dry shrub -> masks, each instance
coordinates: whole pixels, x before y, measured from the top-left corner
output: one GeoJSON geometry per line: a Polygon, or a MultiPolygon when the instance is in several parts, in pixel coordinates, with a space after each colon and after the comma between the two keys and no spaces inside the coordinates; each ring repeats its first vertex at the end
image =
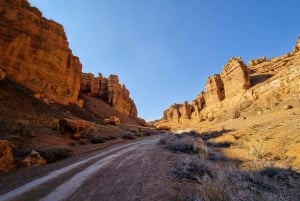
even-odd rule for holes
{"type": "Polygon", "coordinates": [[[89,139],[90,138],[91,143],[95,144],[104,143],[105,142],[105,138],[101,136],[94,135],[90,135],[89,139]]]}
{"type": "Polygon", "coordinates": [[[233,200],[230,190],[226,184],[219,180],[215,180],[217,181],[209,181],[203,185],[202,186],[200,190],[200,197],[201,197],[203,201],[231,201],[233,200]]]}
{"type": "Polygon", "coordinates": [[[172,135],[174,136],[169,136],[162,138],[159,142],[160,144],[165,146],[168,149],[175,152],[187,153],[191,153],[198,154],[201,156],[206,156],[208,151],[206,146],[201,138],[195,138],[188,135],[172,135]]]}
{"type": "Polygon", "coordinates": [[[129,139],[132,140],[136,139],[136,135],[133,133],[126,133],[122,135],[121,138],[125,139],[129,139]]]}
{"type": "Polygon", "coordinates": [[[60,160],[64,159],[71,156],[72,155],[72,151],[69,148],[65,147],[53,147],[49,148],[43,148],[37,149],[37,150],[43,158],[47,160],[47,163],[52,163],[57,161],[60,160]]]}
{"type": "Polygon", "coordinates": [[[208,164],[198,158],[190,158],[185,161],[177,164],[171,172],[172,175],[177,178],[183,179],[194,180],[199,182],[200,184],[202,177],[214,178],[213,168],[209,166],[208,165],[208,164]]]}
{"type": "Polygon", "coordinates": [[[117,139],[117,136],[113,135],[109,135],[109,136],[104,139],[107,140],[112,140],[117,139]]]}

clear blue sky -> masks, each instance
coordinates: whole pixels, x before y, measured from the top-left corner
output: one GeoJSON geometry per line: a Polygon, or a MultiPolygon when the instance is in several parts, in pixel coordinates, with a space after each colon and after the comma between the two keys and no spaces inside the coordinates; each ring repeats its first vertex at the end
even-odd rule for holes
{"type": "Polygon", "coordinates": [[[291,51],[300,32],[300,0],[294,0],[206,0],[55,0],[30,0],[31,5],[40,9],[45,17],[56,21],[64,26],[72,53],[79,57],[82,64],[84,72],[90,72],[96,75],[100,72],[105,76],[112,74],[119,75],[120,80],[129,90],[137,106],[140,117],[151,120],[160,118],[164,109],[168,108],[173,103],[181,103],[185,100],[192,101],[203,89],[208,76],[221,71],[222,67],[230,57],[241,56],[247,64],[250,59],[266,56],[270,57],[277,56],[291,51]]]}

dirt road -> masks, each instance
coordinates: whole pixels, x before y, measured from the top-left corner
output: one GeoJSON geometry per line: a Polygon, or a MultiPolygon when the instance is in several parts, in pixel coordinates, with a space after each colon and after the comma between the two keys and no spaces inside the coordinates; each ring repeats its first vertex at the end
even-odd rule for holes
{"type": "MultiPolygon", "coordinates": [[[[78,200],[92,201],[105,200],[160,200],[159,196],[163,197],[168,196],[162,187],[164,182],[160,180],[166,177],[165,166],[172,157],[167,155],[159,154],[159,151],[157,143],[163,135],[158,135],[138,141],[116,146],[103,150],[88,154],[87,156],[81,156],[81,159],[75,162],[73,161],[53,171],[43,173],[40,177],[22,184],[21,186],[15,187],[7,192],[1,192],[0,201],[15,200],[39,200],[43,201],[78,200]]],[[[31,177],[29,176],[24,176],[21,171],[19,176],[14,174],[15,178],[31,177]]],[[[32,170],[38,173],[39,168],[32,170]]]]}

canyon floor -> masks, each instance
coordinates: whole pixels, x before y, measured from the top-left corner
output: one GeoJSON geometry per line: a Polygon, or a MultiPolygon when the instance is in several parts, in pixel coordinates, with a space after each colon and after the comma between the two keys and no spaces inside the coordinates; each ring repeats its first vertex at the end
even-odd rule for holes
{"type": "Polygon", "coordinates": [[[21,169],[1,174],[0,200],[121,200],[232,200],[289,200],[296,201],[300,198],[299,149],[300,111],[299,107],[287,109],[280,109],[267,112],[250,117],[217,122],[204,122],[184,130],[177,129],[177,132],[163,133],[130,142],[120,142],[114,145],[74,156],[64,160],[44,166],[21,169]]]}

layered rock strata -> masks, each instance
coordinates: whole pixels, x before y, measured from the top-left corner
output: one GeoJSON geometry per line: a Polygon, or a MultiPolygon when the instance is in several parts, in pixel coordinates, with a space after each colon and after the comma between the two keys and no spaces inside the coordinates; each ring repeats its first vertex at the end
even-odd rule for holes
{"type": "MultiPolygon", "coordinates": [[[[299,80],[300,78],[300,38],[298,39],[295,46],[293,52],[281,56],[268,59],[265,57],[258,59],[251,60],[249,63],[249,67],[247,67],[240,57],[230,59],[227,64],[223,66],[222,72],[209,77],[206,83],[205,91],[200,93],[198,97],[190,103],[185,102],[182,104],[174,104],[163,113],[163,117],[161,122],[173,122],[184,123],[184,120],[188,119],[192,121],[197,122],[206,120],[211,121],[217,117],[228,118],[237,118],[240,116],[240,112],[244,111],[258,101],[264,101],[264,94],[272,93],[273,94],[280,94],[281,98],[286,95],[293,93],[294,94],[299,94],[300,90],[299,80]]],[[[273,98],[277,100],[270,104],[270,100],[265,101],[265,107],[269,109],[272,105],[278,105],[278,98],[273,98]]]]}
{"type": "Polygon", "coordinates": [[[4,0],[0,2],[0,55],[1,53],[0,63],[1,79],[5,74],[5,77],[18,83],[38,94],[44,99],[62,104],[67,104],[72,103],[79,104],[78,99],[81,77],[81,64],[78,58],[74,56],[68,46],[68,42],[63,27],[54,21],[43,18],[41,13],[38,9],[31,7],[26,0],[4,0]]]}
{"type": "Polygon", "coordinates": [[[221,101],[225,98],[224,88],[224,84],[221,78],[220,74],[216,74],[208,78],[205,87],[205,101],[208,105],[209,104],[221,101]]]}
{"type": "Polygon", "coordinates": [[[230,98],[236,95],[238,91],[243,91],[244,89],[248,89],[250,86],[250,78],[247,66],[245,64],[240,57],[238,58],[231,58],[228,62],[223,68],[221,75],[220,74],[222,82],[223,80],[224,88],[225,98],[230,98]]]}
{"type": "Polygon", "coordinates": [[[94,75],[90,73],[88,74],[83,73],[81,79],[82,79],[81,84],[81,92],[89,95],[89,96],[101,98],[103,100],[108,104],[124,115],[130,117],[137,117],[137,110],[134,101],[130,98],[130,94],[125,85],[120,84],[119,79],[117,75],[111,75],[107,78],[103,77],[102,74],[99,74],[98,77],[94,77],[94,75]]]}

